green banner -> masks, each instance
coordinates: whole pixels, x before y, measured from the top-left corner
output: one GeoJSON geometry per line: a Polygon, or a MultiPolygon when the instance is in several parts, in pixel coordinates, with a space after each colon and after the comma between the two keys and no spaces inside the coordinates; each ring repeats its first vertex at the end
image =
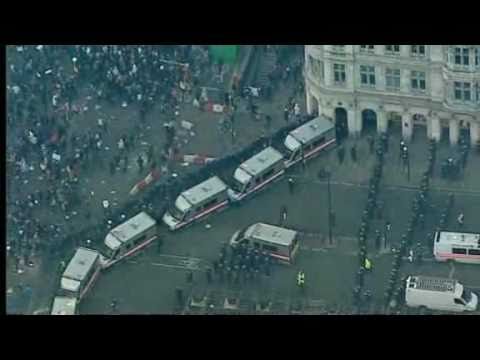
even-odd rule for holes
{"type": "Polygon", "coordinates": [[[236,60],[238,55],[238,45],[212,45],[210,46],[209,46],[211,53],[213,57],[216,62],[223,61],[223,63],[233,64],[236,60]]]}

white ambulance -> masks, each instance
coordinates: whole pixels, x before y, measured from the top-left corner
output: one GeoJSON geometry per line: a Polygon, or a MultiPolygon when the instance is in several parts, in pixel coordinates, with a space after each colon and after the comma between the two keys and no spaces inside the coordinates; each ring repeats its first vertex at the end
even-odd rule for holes
{"type": "Polygon", "coordinates": [[[476,264],[480,264],[480,234],[476,233],[466,233],[443,231],[434,233],[434,248],[433,250],[436,261],[445,261],[450,260],[463,263],[476,264]]]}

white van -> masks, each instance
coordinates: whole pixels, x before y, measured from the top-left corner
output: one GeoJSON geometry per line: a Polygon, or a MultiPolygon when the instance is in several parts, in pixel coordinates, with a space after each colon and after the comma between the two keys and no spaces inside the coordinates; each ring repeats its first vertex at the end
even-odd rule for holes
{"type": "Polygon", "coordinates": [[[256,223],[245,228],[247,229],[237,231],[230,239],[230,245],[234,247],[244,243],[248,246],[261,251],[265,251],[272,257],[283,263],[290,264],[294,262],[297,253],[300,246],[297,232],[293,230],[280,227],[263,223],[256,223]]]}
{"type": "Polygon", "coordinates": [[[101,254],[97,251],[81,247],[76,250],[76,251],[66,268],[62,276],[60,283],[60,291],[61,295],[76,298],[79,302],[91,287],[100,273],[101,267],[101,254]]]}
{"type": "Polygon", "coordinates": [[[229,203],[227,191],[228,186],[215,175],[209,179],[181,193],[177,198],[174,205],[164,215],[162,220],[168,227],[172,231],[177,230],[216,211],[224,210],[229,203]]]}
{"type": "Polygon", "coordinates": [[[434,248],[433,250],[436,261],[444,261],[451,260],[462,263],[476,264],[480,264],[480,234],[476,233],[464,233],[456,232],[442,231],[440,232],[436,232],[434,238],[434,248]]]}
{"type": "Polygon", "coordinates": [[[51,311],[51,315],[76,315],[77,313],[77,298],[63,297],[58,296],[54,298],[54,300],[51,311]]]}
{"type": "Polygon", "coordinates": [[[434,310],[453,312],[474,311],[477,309],[478,301],[477,295],[462,285],[457,280],[424,276],[409,276],[406,281],[406,286],[405,295],[406,305],[410,307],[422,307],[434,310]]]}
{"type": "Polygon", "coordinates": [[[285,163],[287,168],[297,163],[302,160],[308,160],[319,155],[322,151],[327,149],[336,144],[336,135],[334,123],[323,115],[310,121],[291,131],[286,138],[284,142],[284,146],[286,150],[287,156],[285,163]]]}
{"type": "Polygon", "coordinates": [[[140,213],[114,228],[106,235],[104,242],[106,260],[103,266],[105,268],[109,267],[123,259],[131,256],[154,241],[157,237],[157,222],[145,212],[140,212],[140,213]]]}
{"type": "Polygon", "coordinates": [[[233,180],[232,189],[228,189],[228,195],[232,201],[239,201],[243,199],[247,196],[260,190],[270,183],[280,178],[285,172],[284,158],[282,154],[272,147],[268,147],[241,164],[235,171],[233,175],[233,180]]]}

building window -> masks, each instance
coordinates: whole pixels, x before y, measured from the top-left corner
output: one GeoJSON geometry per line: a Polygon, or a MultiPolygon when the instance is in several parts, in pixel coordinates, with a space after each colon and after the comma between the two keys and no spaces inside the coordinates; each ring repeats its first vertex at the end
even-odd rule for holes
{"type": "Polygon", "coordinates": [[[387,53],[392,54],[398,55],[400,52],[400,45],[385,45],[385,49],[387,53]]]}
{"type": "Polygon", "coordinates": [[[334,82],[337,84],[345,84],[346,80],[346,76],[345,65],[343,64],[333,64],[334,74],[334,82]]]}
{"type": "Polygon", "coordinates": [[[320,62],[316,59],[310,55],[309,56],[309,63],[312,74],[316,77],[320,77],[321,76],[320,62]]]}
{"type": "Polygon", "coordinates": [[[475,66],[480,66],[480,48],[476,47],[478,48],[475,48],[475,66]]]}
{"type": "Polygon", "coordinates": [[[374,66],[372,66],[360,65],[360,74],[361,84],[364,85],[372,87],[376,86],[375,85],[375,70],[374,66]]]}
{"type": "Polygon", "coordinates": [[[455,81],[454,84],[454,94],[455,100],[466,101],[471,101],[471,83],[467,82],[459,82],[455,81]]]}
{"type": "Polygon", "coordinates": [[[426,79],[425,72],[416,71],[412,71],[411,74],[411,86],[413,90],[422,91],[426,90],[426,79]]]}
{"type": "Polygon", "coordinates": [[[360,45],[360,52],[369,53],[374,53],[375,47],[375,45],[360,45]]]}
{"type": "Polygon", "coordinates": [[[412,56],[419,57],[424,57],[426,52],[425,49],[425,45],[412,45],[411,48],[411,52],[412,56]]]}
{"type": "Polygon", "coordinates": [[[387,68],[386,71],[386,86],[388,90],[393,90],[397,91],[400,90],[400,69],[391,69],[387,68]]]}
{"type": "Polygon", "coordinates": [[[476,86],[476,99],[477,103],[479,103],[480,105],[480,83],[477,83],[476,86]]]}
{"type": "Polygon", "coordinates": [[[455,65],[461,65],[468,66],[469,64],[469,49],[467,48],[456,47],[454,52],[455,56],[454,57],[454,61],[455,65]]]}

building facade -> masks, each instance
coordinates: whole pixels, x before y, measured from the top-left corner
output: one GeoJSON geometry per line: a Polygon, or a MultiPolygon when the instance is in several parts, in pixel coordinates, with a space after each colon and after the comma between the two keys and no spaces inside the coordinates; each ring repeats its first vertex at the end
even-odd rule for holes
{"type": "Polygon", "coordinates": [[[451,144],[456,144],[462,135],[474,144],[480,141],[480,45],[305,45],[305,87],[308,113],[319,113],[333,118],[338,126],[348,130],[348,134],[359,136],[368,126],[375,126],[379,133],[393,127],[401,128],[403,138],[407,141],[424,130],[429,138],[448,139],[451,144]]]}

